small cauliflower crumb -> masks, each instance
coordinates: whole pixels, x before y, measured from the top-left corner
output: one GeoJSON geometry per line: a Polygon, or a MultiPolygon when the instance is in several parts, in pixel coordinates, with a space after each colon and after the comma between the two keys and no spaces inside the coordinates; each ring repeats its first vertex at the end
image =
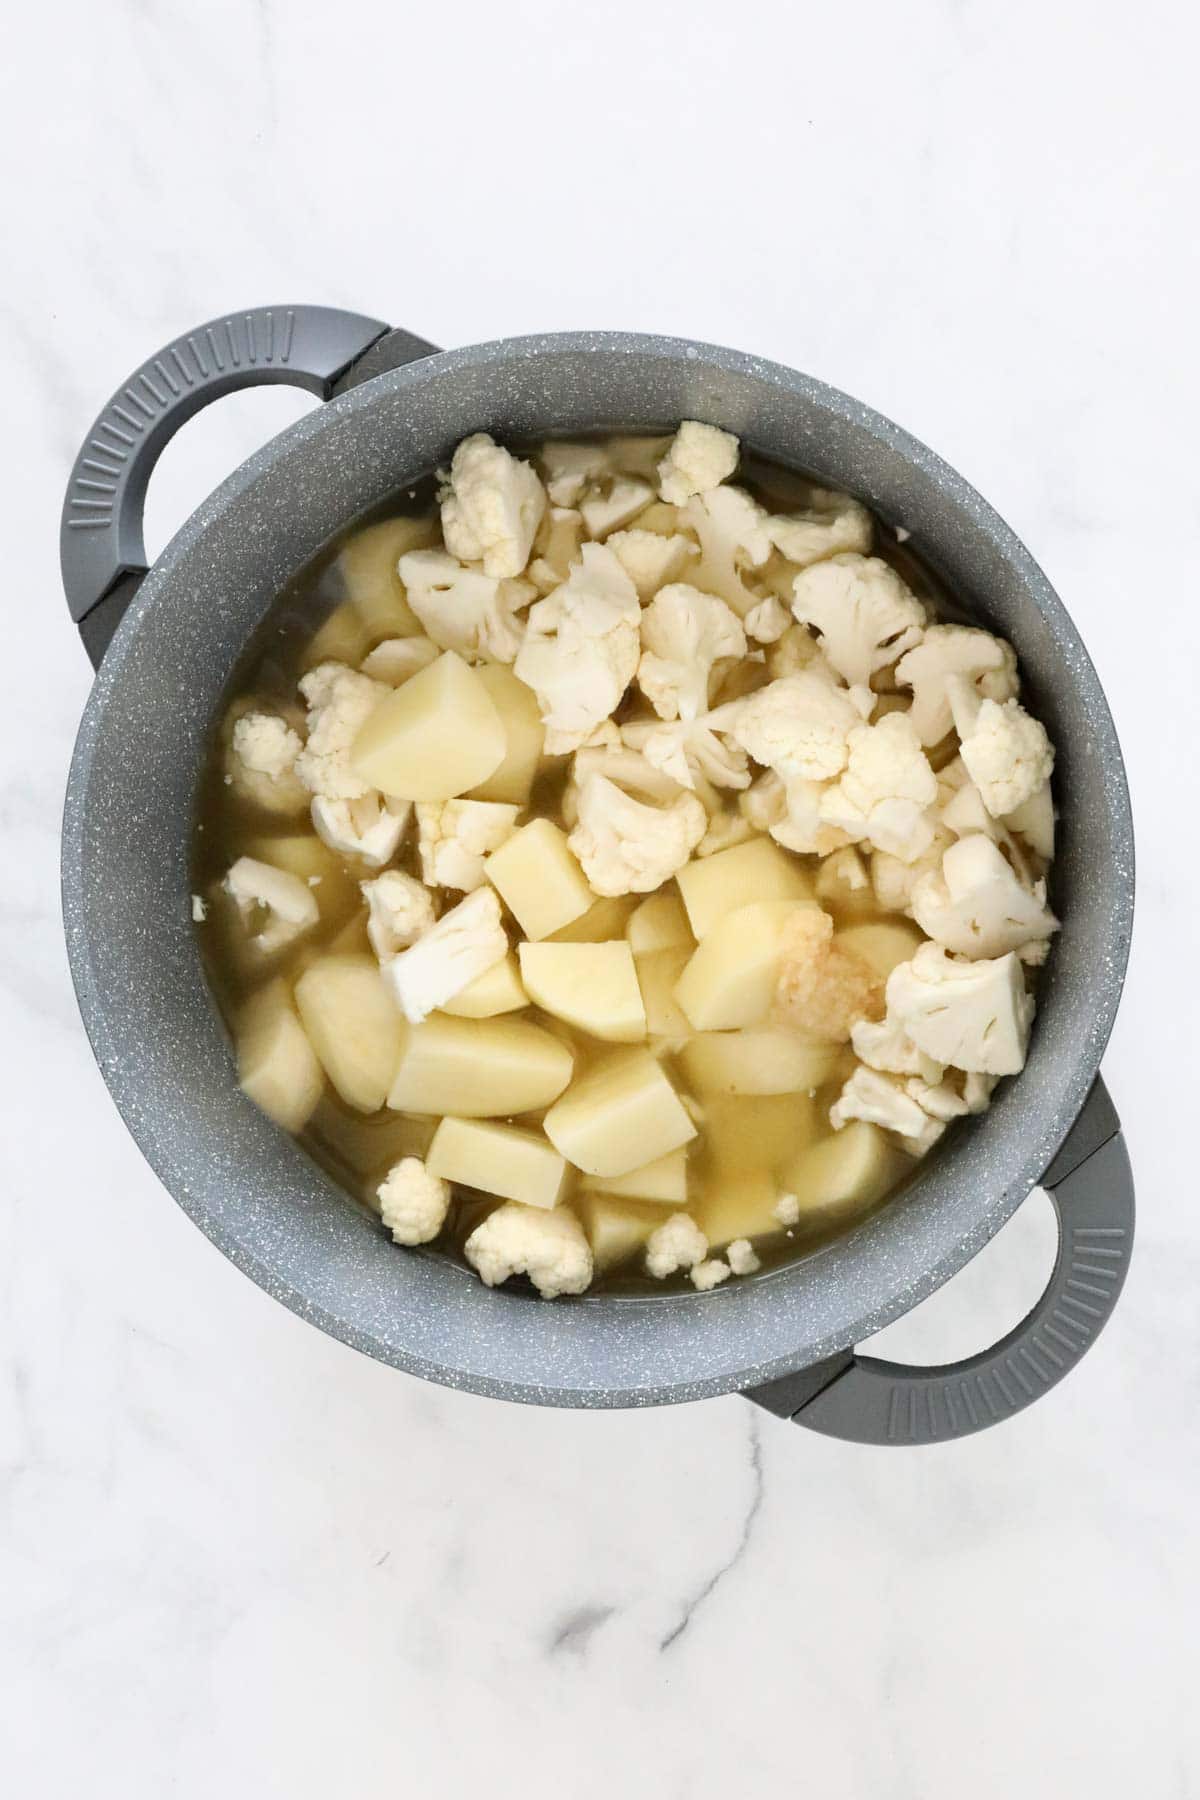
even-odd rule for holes
{"type": "Polygon", "coordinates": [[[202,924],[206,920],[208,911],[207,904],[199,894],[192,894],[191,899],[191,914],[193,922],[202,924]]]}
{"type": "Polygon", "coordinates": [[[798,1197],[793,1193],[787,1193],[780,1196],[772,1210],[774,1217],[782,1227],[794,1227],[799,1221],[801,1209],[798,1197]]]}
{"type": "Polygon", "coordinates": [[[696,421],[684,421],[658,467],[661,498],[671,504],[684,505],[693,495],[706,493],[727,479],[736,470],[739,453],[739,441],[734,435],[711,425],[696,421]]]}
{"type": "Polygon", "coordinates": [[[662,1280],[679,1270],[689,1270],[704,1261],[708,1250],[708,1239],[688,1213],[676,1212],[650,1234],[646,1249],[646,1269],[651,1276],[662,1280]]]}
{"type": "Polygon", "coordinates": [[[725,1252],[725,1257],[732,1272],[739,1276],[749,1275],[760,1269],[761,1262],[748,1238],[738,1238],[729,1243],[725,1252]]]}
{"type": "Polygon", "coordinates": [[[526,1274],[544,1299],[583,1292],[592,1281],[593,1255],[580,1222],[566,1206],[546,1210],[510,1200],[497,1208],[466,1238],[465,1255],[484,1283],[493,1288],[516,1274],[526,1274]]]}
{"type": "Polygon", "coordinates": [[[883,983],[863,961],[833,941],[833,921],[819,907],[801,907],[788,919],[781,936],[781,956],[775,1006],[782,1022],[820,1041],[839,1044],[848,1041],[856,1020],[879,1018],[883,1012],[883,983]]]}
{"type": "Polygon", "coordinates": [[[451,1198],[451,1189],[446,1181],[430,1174],[421,1158],[409,1156],[395,1164],[377,1190],[382,1219],[397,1244],[414,1245],[429,1242],[437,1236],[444,1224],[451,1198]]]}
{"type": "Polygon", "coordinates": [[[711,1290],[731,1275],[731,1265],[722,1259],[707,1259],[693,1266],[690,1272],[690,1279],[697,1290],[702,1292],[711,1290]]]}

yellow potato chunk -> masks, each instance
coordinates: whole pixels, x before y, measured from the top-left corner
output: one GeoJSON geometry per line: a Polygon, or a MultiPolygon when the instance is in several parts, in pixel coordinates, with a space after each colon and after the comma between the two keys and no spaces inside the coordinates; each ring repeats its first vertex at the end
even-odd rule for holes
{"type": "Polygon", "coordinates": [[[463,794],[492,775],[505,757],[507,739],[501,716],[478,674],[455,653],[449,650],[382,700],[360,728],[350,754],[351,766],[360,777],[391,797],[421,801],[443,800],[463,794]]]}
{"type": "Polygon", "coordinates": [[[648,1202],[681,1206],[686,1205],[688,1188],[687,1152],[681,1147],[651,1162],[620,1176],[591,1178],[590,1185],[594,1191],[648,1202]]]}
{"type": "Polygon", "coordinates": [[[741,1171],[716,1171],[692,1209],[693,1216],[714,1250],[739,1237],[756,1238],[782,1229],[773,1210],[782,1191],[776,1179],[763,1169],[741,1171]]]}
{"type": "Polygon", "coordinates": [[[473,799],[527,805],[542,755],[544,729],[535,693],[503,664],[487,662],[474,670],[498,712],[505,732],[505,753],[498,767],[469,794],[473,799]]]}
{"type": "Polygon", "coordinates": [[[806,1093],[831,1079],[838,1069],[841,1053],[837,1046],[812,1042],[786,1029],[761,1028],[748,1030],[699,1034],[691,1038],[680,1053],[686,1077],[700,1094],[759,1095],[806,1093]]]}
{"type": "Polygon", "coordinates": [[[555,1101],[570,1081],[574,1063],[572,1049],[547,1031],[527,1021],[500,1018],[471,1020],[434,1013],[422,1023],[409,1028],[387,1102],[394,1110],[468,1117],[499,1117],[532,1112],[555,1101]]]}
{"type": "Polygon", "coordinates": [[[694,1138],[697,1130],[655,1057],[643,1049],[628,1049],[617,1052],[582,1075],[548,1111],[544,1121],[545,1134],[566,1158],[589,1175],[619,1176],[663,1156],[694,1138]]]}
{"type": "Polygon", "coordinates": [[[595,1269],[599,1272],[616,1267],[628,1261],[645,1245],[654,1229],[661,1225],[663,1216],[661,1210],[653,1206],[599,1192],[585,1192],[572,1200],[572,1209],[579,1217],[592,1250],[595,1269]]]}
{"type": "Polygon", "coordinates": [[[801,1207],[801,1225],[829,1225],[863,1211],[884,1196],[913,1166],[911,1159],[874,1125],[856,1120],[834,1135],[821,1140],[802,1151],[784,1173],[784,1189],[795,1194],[801,1207]]]}
{"type": "Polygon", "coordinates": [[[300,1017],[314,1049],[336,1091],[347,1104],[365,1113],[377,1111],[384,1103],[399,1061],[406,1026],[373,958],[359,956],[326,956],[313,963],[296,982],[295,998],[300,1017]]]}
{"type": "Polygon", "coordinates": [[[883,981],[897,965],[910,960],[925,938],[916,926],[900,919],[892,919],[853,924],[837,933],[833,941],[845,951],[854,955],[883,981]]]}
{"type": "Polygon", "coordinates": [[[540,1133],[471,1118],[445,1117],[436,1130],[425,1161],[429,1174],[507,1199],[549,1210],[558,1203],[565,1185],[566,1163],[540,1133]]]}
{"type": "Polygon", "coordinates": [[[811,1140],[817,1127],[817,1102],[805,1091],[781,1094],[752,1096],[706,1093],[704,1099],[704,1136],[714,1167],[725,1172],[780,1168],[811,1140]]]}
{"type": "Polygon", "coordinates": [[[246,1095],[272,1120],[290,1132],[297,1132],[304,1126],[319,1102],[324,1088],[324,1073],[292,1004],[285,983],[274,982],[251,997],[240,1013],[236,1035],[239,1081],[246,1095]]]}
{"type": "Polygon", "coordinates": [[[371,647],[371,636],[357,610],[351,604],[341,604],[332,611],[304,648],[302,660],[303,672],[312,669],[327,661],[334,661],[356,667],[371,647]]]}
{"type": "Polygon", "coordinates": [[[735,1029],[755,1024],[765,1018],[774,1000],[779,975],[784,929],[794,912],[811,904],[803,900],[771,900],[745,905],[720,917],[704,936],[684,968],[675,989],[675,997],[695,1031],[735,1029]]]}
{"type": "Polygon", "coordinates": [[[574,921],[551,934],[549,941],[569,943],[596,943],[620,940],[624,937],[628,920],[636,904],[636,896],[617,896],[597,898],[587,912],[574,921]]]}
{"type": "Polygon", "coordinates": [[[408,605],[398,569],[400,555],[435,544],[439,536],[437,519],[408,517],[384,520],[358,531],[344,543],[336,560],[336,570],[342,580],[347,603],[357,614],[371,641],[421,634],[423,627],[408,605]]]}
{"type": "Polygon", "coordinates": [[[694,942],[686,913],[679,895],[668,888],[650,895],[637,906],[627,922],[626,935],[634,955],[638,957],[662,950],[683,946],[690,947],[694,942]]]}
{"type": "Polygon", "coordinates": [[[676,879],[694,936],[701,941],[724,916],[756,901],[812,899],[812,885],[802,866],[767,837],[759,837],[688,864],[678,872],[676,879]]]}
{"type": "Polygon", "coordinates": [[[449,1001],[445,1002],[440,1010],[457,1017],[478,1019],[492,1017],[521,1009],[529,1005],[529,997],[522,983],[515,955],[510,951],[507,956],[477,977],[449,1001]]]}
{"type": "Polygon", "coordinates": [[[518,951],[522,981],[531,1000],[567,1023],[607,1042],[636,1043],[645,1040],[647,1023],[632,952],[624,940],[595,943],[521,943],[518,951]]]}
{"type": "Polygon", "coordinates": [[[635,958],[648,1032],[651,1037],[682,1042],[692,1035],[691,1025],[676,999],[675,988],[692,952],[685,946],[675,946],[635,958]]]}
{"type": "Polygon", "coordinates": [[[580,918],[589,910],[596,898],[568,846],[565,834],[549,820],[538,818],[518,830],[484,862],[485,873],[529,940],[539,941],[580,918]]]}

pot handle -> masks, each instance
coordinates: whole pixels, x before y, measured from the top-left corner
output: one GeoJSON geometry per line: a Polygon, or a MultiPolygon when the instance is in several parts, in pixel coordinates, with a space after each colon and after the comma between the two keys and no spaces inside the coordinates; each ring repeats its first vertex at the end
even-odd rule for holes
{"type": "Polygon", "coordinates": [[[300,386],[326,399],[343,386],[353,365],[383,339],[390,349],[386,367],[434,353],[436,346],[370,317],[321,306],[279,306],[254,309],[217,318],[175,339],[142,364],[114,394],[91,427],[70,475],[61,521],[60,560],[68,604],[93,664],[97,665],[147,569],[143,537],[144,502],[151,471],[166,444],[185,421],[210,402],[240,388],[276,383],[300,386]]]}
{"type": "Polygon", "coordinates": [[[1116,1112],[1101,1079],[1097,1079],[1078,1119],[1040,1184],[1049,1192],[1060,1224],[1056,1263],[1045,1293],[1025,1319],[994,1347],[958,1363],[926,1367],[905,1366],[849,1351],[758,1388],[745,1390],[748,1397],[782,1417],[826,1435],[861,1444],[910,1445],[946,1442],[1011,1418],[1069,1373],[1097,1338],[1118,1298],[1127,1270],[1134,1228],[1134,1191],[1129,1160],[1116,1112]]]}

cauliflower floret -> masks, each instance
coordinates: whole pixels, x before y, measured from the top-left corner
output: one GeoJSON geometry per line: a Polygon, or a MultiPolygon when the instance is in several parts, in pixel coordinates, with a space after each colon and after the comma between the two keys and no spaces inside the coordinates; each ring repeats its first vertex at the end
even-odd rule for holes
{"type": "Polygon", "coordinates": [[[466,799],[453,799],[442,802],[417,802],[418,848],[423,880],[425,884],[472,892],[484,883],[484,859],[512,835],[520,810],[519,805],[466,799]]]}
{"type": "Polygon", "coordinates": [[[396,687],[436,660],[439,653],[438,646],[427,636],[417,635],[413,637],[388,639],[377,645],[360,664],[361,672],[380,682],[396,687]]]}
{"type": "Polygon", "coordinates": [[[815,905],[798,909],[785,923],[780,940],[780,961],[776,992],[776,1014],[789,1026],[817,1040],[834,1044],[848,1041],[856,1020],[879,1017],[882,1012],[882,982],[871,968],[833,940],[833,920],[815,905]]]}
{"type": "Polygon", "coordinates": [[[646,1269],[652,1277],[664,1279],[677,1271],[693,1269],[705,1259],[709,1247],[707,1238],[691,1216],[683,1212],[674,1212],[650,1234],[646,1248],[646,1269]]]}
{"type": "Polygon", "coordinates": [[[748,841],[757,834],[755,829],[740,812],[719,811],[711,816],[704,836],[697,845],[695,854],[699,858],[705,858],[748,841]]]}
{"type": "Polygon", "coordinates": [[[583,1292],[591,1283],[594,1259],[582,1227],[573,1213],[562,1205],[549,1210],[509,1201],[490,1213],[465,1241],[464,1254],[485,1284],[493,1288],[518,1273],[527,1275],[544,1299],[583,1292]]]}
{"type": "Polygon", "coordinates": [[[807,627],[792,623],[777,642],[770,646],[766,654],[768,670],[773,679],[794,675],[815,665],[831,673],[822,653],[818,639],[807,627]]]}
{"type": "Polygon", "coordinates": [[[1005,827],[1022,837],[1030,848],[1047,863],[1053,860],[1055,848],[1055,814],[1050,785],[1048,780],[1024,802],[1004,818],[1005,827]]]}
{"type": "Polygon", "coordinates": [[[848,552],[814,564],[795,578],[792,611],[798,622],[815,627],[821,634],[821,647],[827,660],[851,686],[869,683],[871,676],[920,641],[926,616],[924,607],[888,563],[848,552]]]}
{"type": "Polygon", "coordinates": [[[405,872],[390,870],[371,881],[361,883],[360,887],[368,908],[367,933],[372,946],[381,964],[411,945],[433,925],[436,916],[432,896],[420,881],[405,872]]]}
{"type": "Polygon", "coordinates": [[[801,1209],[798,1196],[793,1193],[787,1193],[780,1196],[772,1210],[774,1217],[781,1226],[788,1227],[796,1225],[799,1221],[801,1209]]]}
{"type": "Polygon", "coordinates": [[[768,833],[783,847],[801,854],[828,855],[847,844],[845,834],[821,823],[818,806],[826,784],[793,778],[786,781],[769,769],[739,799],[739,810],[754,830],[768,833]]]}
{"type": "Polygon", "coordinates": [[[747,650],[746,634],[738,617],[723,601],[681,582],[663,587],[641,614],[642,651],[637,672],[637,682],[662,719],[693,718],[707,709],[709,686],[714,665],[722,659],[743,657],[747,650]]]}
{"type": "Polygon", "coordinates": [[[501,921],[500,902],[493,888],[482,887],[475,890],[431,926],[411,946],[384,964],[384,971],[403,1014],[412,1023],[419,1023],[506,956],[509,942],[501,921]]]}
{"type": "Polygon", "coordinates": [[[328,661],[306,674],[298,683],[308,709],[306,746],[296,759],[295,772],[310,792],[334,800],[359,800],[374,790],[350,768],[349,753],[362,725],[389,691],[386,686],[341,664],[328,661]]]}
{"type": "Polygon", "coordinates": [[[664,535],[656,532],[635,527],[630,529],[614,532],[606,541],[634,583],[642,601],[647,601],[661,588],[678,580],[690,559],[698,554],[698,547],[687,537],[681,534],[664,535]]]}
{"type": "Polygon", "coordinates": [[[646,482],[622,476],[617,476],[590,490],[579,503],[579,508],[590,537],[594,540],[602,540],[634,519],[654,498],[653,488],[646,482]]]}
{"type": "Polygon", "coordinates": [[[679,797],[681,786],[672,776],[649,762],[639,750],[623,745],[618,732],[616,742],[585,746],[576,752],[573,763],[572,785],[577,791],[588,775],[602,775],[627,791],[656,802],[671,803],[679,797]]]}
{"type": "Polygon", "coordinates": [[[690,1279],[697,1290],[703,1292],[710,1291],[730,1276],[732,1267],[727,1261],[720,1259],[707,1259],[693,1266],[690,1271],[690,1279]]]}
{"type": "Polygon", "coordinates": [[[744,625],[747,637],[761,644],[776,644],[791,627],[791,614],[778,598],[771,596],[755,605],[745,616],[744,625]]]}
{"type": "Polygon", "coordinates": [[[357,857],[369,867],[382,868],[393,856],[409,823],[413,806],[408,801],[388,799],[374,791],[354,800],[331,800],[317,794],[311,802],[311,819],[317,834],[328,847],[340,855],[357,857]]]}
{"type": "Polygon", "coordinates": [[[872,541],[872,520],[866,508],[847,494],[818,488],[812,491],[809,507],[791,515],[771,517],[766,527],[773,543],[789,561],[803,569],[824,558],[847,552],[867,553],[872,541]]]}
{"type": "Polygon", "coordinates": [[[295,765],[302,748],[301,738],[282,717],[253,710],[238,718],[233,727],[226,763],[227,773],[234,788],[248,799],[269,811],[287,813],[300,811],[307,799],[307,791],[295,772],[295,765]]]}
{"type": "Polygon", "coordinates": [[[960,744],[963,764],[982,795],[984,804],[991,815],[1003,818],[1020,808],[1049,781],[1054,766],[1054,751],[1044,727],[1013,698],[1001,703],[988,698],[980,699],[972,683],[962,676],[951,676],[947,685],[947,694],[960,744]]]}
{"type": "Polygon", "coordinates": [[[396,1163],[376,1191],[380,1206],[382,1220],[396,1243],[409,1246],[429,1242],[437,1236],[444,1224],[451,1200],[451,1189],[446,1181],[430,1174],[421,1158],[409,1156],[396,1163]]]}
{"type": "Polygon", "coordinates": [[[637,670],[641,611],[636,589],[615,555],[605,545],[585,544],[565,583],[530,609],[528,634],[513,668],[518,677],[536,692],[546,731],[546,753],[560,754],[578,747],[595,727],[610,717],[637,670]]]}
{"type": "Polygon", "coordinates": [[[931,1059],[962,1070],[997,1076],[1018,1073],[1024,1064],[1035,1004],[1026,992],[1022,964],[1014,954],[971,962],[954,960],[938,946],[929,942],[920,947],[909,962],[898,965],[889,976],[886,991],[888,1014],[931,1059]]]}
{"type": "Polygon", "coordinates": [[[905,1092],[915,1100],[931,1118],[947,1123],[958,1117],[964,1116],[971,1110],[963,1094],[947,1079],[933,1084],[914,1077],[905,1083],[905,1092]]]}
{"type": "Polygon", "coordinates": [[[290,945],[318,922],[319,913],[316,900],[309,886],[298,876],[256,859],[243,856],[235,861],[224,878],[223,885],[247,931],[258,920],[258,929],[250,933],[250,944],[261,953],[270,955],[290,945]]]}
{"type": "Polygon", "coordinates": [[[706,831],[707,817],[704,805],[691,793],[682,793],[668,805],[658,807],[641,803],[603,775],[587,774],[578,789],[578,822],[568,839],[568,846],[581,864],[590,886],[598,896],[613,896],[656,890],[683,866],[706,831]]]}
{"type": "Polygon", "coordinates": [[[573,508],[552,506],[544,518],[535,541],[533,553],[525,576],[541,596],[549,594],[567,578],[572,564],[578,560],[583,536],[583,522],[581,514],[573,508]]]}
{"type": "Polygon", "coordinates": [[[848,692],[838,686],[825,668],[817,665],[774,681],[728,708],[720,708],[710,716],[715,728],[729,731],[737,743],[757,762],[787,779],[794,777],[809,781],[823,781],[838,775],[847,763],[849,733],[861,725],[861,717],[848,692]]]}
{"type": "Polygon", "coordinates": [[[512,664],[523,642],[525,625],[516,615],[538,592],[529,582],[502,580],[465,566],[443,550],[425,549],[406,553],[398,563],[409,604],[436,647],[468,657],[484,656],[512,664]]]}
{"type": "Polygon", "coordinates": [[[495,443],[487,433],[479,433],[462,440],[453,456],[448,487],[442,493],[441,517],[444,540],[448,551],[462,562],[482,562],[484,575],[501,579],[520,575],[526,566],[535,534],[545,509],[546,496],[535,470],[495,443]]]}
{"type": "Polygon", "coordinates": [[[1048,940],[1059,924],[1046,905],[1045,883],[1039,882],[1030,890],[1022,886],[1008,861],[989,837],[977,834],[961,838],[944,853],[940,872],[927,873],[915,885],[912,895],[912,916],[925,934],[948,950],[973,958],[1000,956],[1034,942],[1048,940]]]}
{"type": "Polygon", "coordinates": [[[742,580],[741,569],[762,567],[772,551],[766,528],[767,513],[743,490],[733,487],[715,487],[706,494],[694,496],[683,510],[683,521],[697,534],[702,552],[699,565],[689,570],[694,586],[720,596],[741,618],[754,609],[763,597],[751,591],[742,580]]]}
{"type": "Polygon", "coordinates": [[[746,754],[740,747],[717,735],[709,723],[712,715],[704,714],[694,718],[686,717],[667,723],[636,721],[621,727],[624,742],[639,751],[652,766],[661,770],[686,789],[695,791],[699,783],[706,782],[718,787],[738,790],[748,788],[751,780],[746,754]]]}
{"type": "Polygon", "coordinates": [[[860,1062],[882,1073],[915,1077],[932,1087],[941,1082],[945,1073],[944,1066],[926,1055],[906,1034],[892,1017],[877,1021],[863,1019],[856,1021],[851,1030],[851,1045],[860,1062]]]}
{"type": "Polygon", "coordinates": [[[729,1243],[725,1251],[725,1258],[734,1275],[742,1276],[754,1273],[761,1267],[761,1262],[748,1238],[738,1238],[729,1243]]]}
{"type": "Polygon", "coordinates": [[[717,487],[736,471],[739,453],[739,442],[735,436],[714,426],[696,421],[685,421],[681,425],[664,458],[658,465],[661,498],[665,501],[681,506],[692,497],[717,487]]]}
{"type": "Polygon", "coordinates": [[[886,912],[911,913],[911,900],[913,889],[921,876],[940,867],[942,855],[953,840],[951,834],[935,816],[933,823],[933,839],[926,851],[909,864],[893,854],[876,850],[870,858],[872,887],[880,909],[886,912]]]}
{"type": "Polygon", "coordinates": [[[937,797],[937,781],[907,714],[895,712],[887,714],[875,725],[859,724],[847,736],[848,765],[838,781],[822,795],[819,805],[820,818],[855,841],[869,841],[873,847],[912,862],[931,845],[935,829],[925,813],[937,797]]]}
{"type": "Polygon", "coordinates": [[[607,447],[598,443],[559,441],[549,441],[540,448],[539,457],[546,474],[546,490],[552,505],[562,508],[575,508],[588,483],[603,476],[611,469],[607,447]]]}
{"type": "Polygon", "coordinates": [[[840,1130],[852,1120],[858,1119],[893,1131],[925,1148],[940,1135],[944,1124],[936,1132],[930,1129],[935,1122],[916,1100],[901,1086],[884,1075],[861,1065],[853,1072],[830,1110],[829,1119],[834,1130],[840,1130]]]}
{"type": "Polygon", "coordinates": [[[926,630],[923,639],[899,659],[895,673],[896,684],[914,691],[909,715],[924,746],[933,746],[948,734],[953,722],[946,689],[949,676],[959,675],[976,685],[980,693],[1001,702],[1017,693],[1016,657],[1009,643],[981,629],[951,624],[932,624],[926,630]]]}

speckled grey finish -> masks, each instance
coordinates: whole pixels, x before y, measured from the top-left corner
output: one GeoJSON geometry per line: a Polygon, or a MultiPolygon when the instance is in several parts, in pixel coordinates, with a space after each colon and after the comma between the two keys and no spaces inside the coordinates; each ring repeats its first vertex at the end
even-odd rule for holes
{"type": "Polygon", "coordinates": [[[688,1400],[774,1378],[858,1341],[912,1306],[966,1262],[1012,1213],[1052,1158],[1087,1095],[1112,1023],[1125,967],[1132,913],[1133,846],[1122,758],[1102,691],[1072,622],[1028,553],[970,486],[922,445],[857,402],[789,369],[729,351],[672,340],[605,333],[525,338],[444,353],[366,383],[286,431],[236,473],[192,517],[150,573],[104,660],[83,720],[66,800],[63,911],[82,1014],[107,1083],[136,1140],[170,1192],[215,1243],[269,1292],[322,1328],[388,1363],[453,1386],[534,1403],[612,1407],[688,1400]],[[567,433],[587,428],[666,427],[683,416],[716,421],[764,453],[862,494],[884,520],[903,524],[981,620],[1016,643],[1031,700],[1059,747],[1057,790],[1064,818],[1054,895],[1066,925],[1049,964],[1028,1068],[900,1200],[816,1259],[702,1296],[544,1303],[487,1290],[460,1268],[396,1249],[293,1144],[239,1095],[224,1032],[204,982],[189,916],[187,862],[196,769],[208,725],[238,650],[285,580],[349,520],[443,458],[466,432],[567,433]]]}

